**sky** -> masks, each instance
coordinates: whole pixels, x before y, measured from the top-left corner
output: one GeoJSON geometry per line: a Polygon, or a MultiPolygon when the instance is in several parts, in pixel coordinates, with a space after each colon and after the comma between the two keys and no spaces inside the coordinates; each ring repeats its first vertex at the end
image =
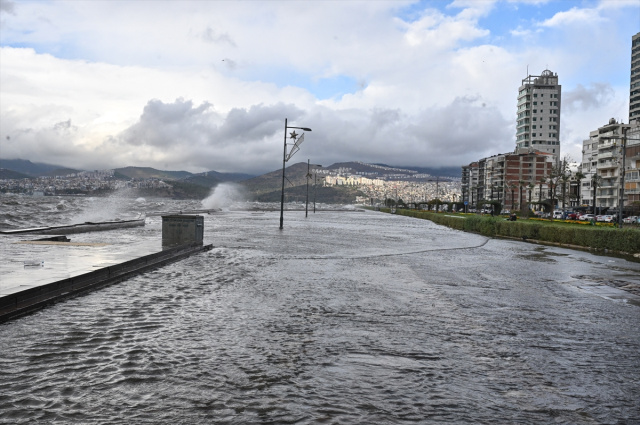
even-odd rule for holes
{"type": "Polygon", "coordinates": [[[50,163],[81,169],[101,169],[128,166],[146,166],[168,170],[239,172],[258,174],[282,167],[285,117],[290,125],[311,128],[292,162],[307,161],[324,165],[351,160],[402,166],[461,166],[486,156],[514,150],[517,94],[522,79],[548,69],[558,74],[562,90],[561,152],[579,161],[583,139],[611,118],[628,121],[631,37],[640,30],[640,1],[451,0],[447,1],[108,1],[0,1],[0,157],[50,163]]]}

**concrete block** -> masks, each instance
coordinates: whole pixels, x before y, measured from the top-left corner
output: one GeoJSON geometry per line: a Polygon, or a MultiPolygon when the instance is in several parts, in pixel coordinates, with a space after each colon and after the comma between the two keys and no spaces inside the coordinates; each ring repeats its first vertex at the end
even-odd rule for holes
{"type": "Polygon", "coordinates": [[[189,243],[203,244],[204,221],[204,217],[197,215],[169,215],[167,216],[162,216],[162,243],[163,247],[181,245],[189,243]]]}

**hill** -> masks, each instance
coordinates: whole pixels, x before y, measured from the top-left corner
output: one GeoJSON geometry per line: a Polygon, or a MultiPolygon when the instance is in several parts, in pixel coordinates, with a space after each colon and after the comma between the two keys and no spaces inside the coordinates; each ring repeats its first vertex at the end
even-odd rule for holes
{"type": "Polygon", "coordinates": [[[347,168],[356,173],[376,173],[381,176],[388,174],[404,174],[409,175],[418,173],[421,174],[428,174],[434,177],[441,177],[445,178],[450,177],[460,177],[461,173],[461,167],[439,167],[441,168],[429,167],[401,166],[390,165],[378,163],[374,164],[369,164],[351,161],[347,162],[336,163],[325,168],[336,170],[340,168],[347,168]]]}
{"type": "Polygon", "coordinates": [[[215,178],[222,182],[238,182],[250,179],[256,177],[255,175],[246,174],[242,173],[223,173],[215,171],[211,171],[202,174],[208,174],[209,177],[215,178]]]}
{"type": "MultiPolygon", "coordinates": [[[[316,195],[316,203],[323,203],[354,204],[356,196],[362,196],[362,193],[357,189],[352,187],[344,186],[323,187],[318,184],[316,195]]],[[[293,201],[304,202],[306,198],[306,184],[298,186],[285,188],[285,202],[293,201]]],[[[274,191],[259,194],[255,196],[255,201],[266,202],[280,202],[281,198],[281,188],[274,191]]],[[[309,186],[309,202],[313,203],[313,187],[309,186]]]]}
{"type": "Polygon", "coordinates": [[[433,176],[446,177],[461,177],[461,167],[427,167],[405,166],[391,166],[384,164],[374,164],[383,166],[411,170],[419,172],[417,173],[429,174],[433,176]]]}
{"type": "Polygon", "coordinates": [[[22,173],[7,169],[1,168],[0,169],[0,179],[18,179],[33,178],[33,176],[30,176],[22,173]]]}
{"type": "MultiPolygon", "coordinates": [[[[281,190],[282,186],[282,170],[277,170],[238,183],[242,185],[250,192],[256,195],[267,193],[273,191],[281,190]]],[[[286,167],[286,176],[289,181],[285,181],[285,187],[297,186],[302,185],[306,185],[307,163],[302,162],[286,167]]]]}
{"type": "Polygon", "coordinates": [[[134,179],[147,179],[152,178],[172,180],[184,179],[193,175],[192,173],[185,171],[167,171],[159,170],[149,167],[138,167],[131,166],[127,167],[114,169],[115,173],[134,179]]]}
{"type": "Polygon", "coordinates": [[[0,168],[1,168],[17,172],[31,176],[39,176],[52,171],[63,168],[62,166],[43,163],[33,163],[29,160],[15,159],[0,159],[0,168]]]}
{"type": "Polygon", "coordinates": [[[218,184],[222,182],[220,179],[213,177],[209,175],[201,174],[197,174],[199,175],[195,175],[185,178],[187,179],[182,180],[183,182],[197,185],[209,188],[217,186],[218,184]]]}
{"type": "Polygon", "coordinates": [[[51,171],[40,175],[43,176],[51,177],[62,176],[67,176],[65,175],[81,172],[81,170],[79,170],[68,168],[61,168],[51,171]]]}

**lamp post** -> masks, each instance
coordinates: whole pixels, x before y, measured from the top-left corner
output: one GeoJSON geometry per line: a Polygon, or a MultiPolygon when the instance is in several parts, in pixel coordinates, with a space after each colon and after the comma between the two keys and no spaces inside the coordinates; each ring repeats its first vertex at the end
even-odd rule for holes
{"type": "Polygon", "coordinates": [[[283,227],[283,212],[284,198],[285,176],[285,166],[287,161],[299,150],[299,146],[304,139],[304,132],[298,139],[298,135],[295,132],[295,130],[290,134],[290,138],[294,140],[293,146],[290,153],[287,155],[287,129],[291,128],[292,129],[300,129],[304,131],[313,131],[309,128],[303,127],[296,127],[288,126],[288,122],[285,117],[284,139],[283,158],[282,181],[281,203],[280,216],[280,225],[279,227],[282,231],[283,227]]]}
{"type": "MultiPolygon", "coordinates": [[[[630,127],[626,124],[622,129],[623,134],[622,137],[618,136],[602,136],[598,139],[605,140],[621,140],[622,158],[620,178],[620,189],[618,195],[619,202],[618,203],[619,210],[618,211],[618,224],[619,228],[622,228],[622,224],[624,200],[625,169],[626,154],[627,130],[630,127]]],[[[594,210],[595,208],[595,201],[594,203],[594,210]]]]}
{"type": "MultiPolygon", "coordinates": [[[[308,158],[308,171],[306,177],[306,195],[305,214],[305,218],[309,217],[308,216],[309,191],[309,179],[311,178],[310,169],[310,161],[308,158]]],[[[314,214],[315,212],[315,186],[314,188],[314,214]]],[[[318,167],[322,167],[322,165],[314,164],[313,165],[318,167]]]]}

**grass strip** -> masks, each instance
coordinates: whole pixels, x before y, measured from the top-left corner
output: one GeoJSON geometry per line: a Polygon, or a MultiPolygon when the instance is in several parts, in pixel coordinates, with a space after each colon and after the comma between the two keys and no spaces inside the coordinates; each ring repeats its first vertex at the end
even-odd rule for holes
{"type": "MultiPolygon", "coordinates": [[[[627,228],[619,229],[596,226],[576,226],[565,223],[545,222],[533,220],[506,221],[504,218],[474,215],[468,216],[455,216],[428,212],[398,209],[396,213],[400,215],[429,220],[436,223],[460,230],[474,232],[487,236],[502,236],[573,245],[595,249],[606,249],[628,254],[640,253],[640,230],[627,228]]],[[[380,208],[381,212],[390,212],[389,209],[380,208]]]]}

